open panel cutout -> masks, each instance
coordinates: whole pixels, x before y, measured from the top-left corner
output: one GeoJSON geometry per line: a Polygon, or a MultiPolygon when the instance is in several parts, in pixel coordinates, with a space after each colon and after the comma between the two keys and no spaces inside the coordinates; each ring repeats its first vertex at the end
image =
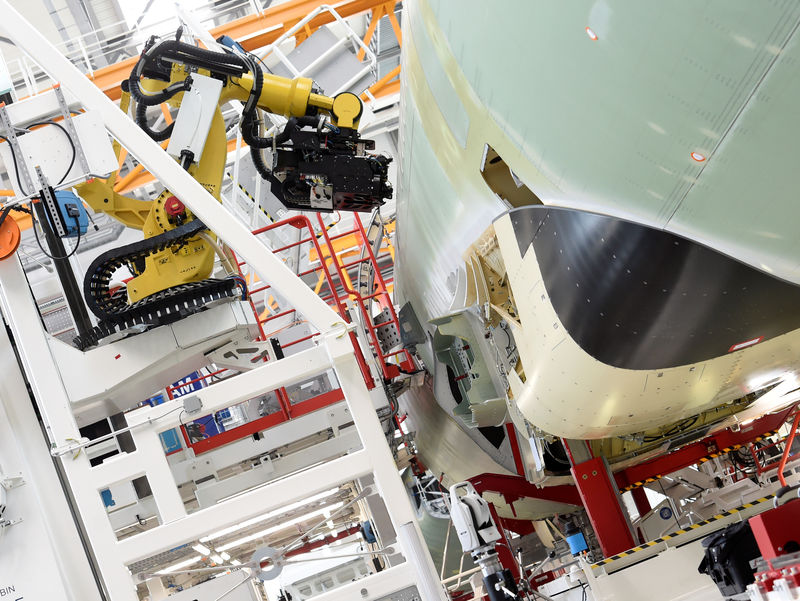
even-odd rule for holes
{"type": "Polygon", "coordinates": [[[481,168],[481,174],[485,182],[493,192],[511,207],[518,207],[535,204],[543,204],[538,196],[529,189],[514,173],[503,159],[490,145],[486,143],[481,168]]]}

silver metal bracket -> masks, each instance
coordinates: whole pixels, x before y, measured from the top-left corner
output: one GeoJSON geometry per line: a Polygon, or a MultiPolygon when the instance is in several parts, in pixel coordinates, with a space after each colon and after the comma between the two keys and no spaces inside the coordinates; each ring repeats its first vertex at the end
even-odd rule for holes
{"type": "Polygon", "coordinates": [[[10,145],[13,156],[17,157],[17,174],[19,187],[23,195],[35,193],[36,189],[32,180],[16,133],[16,129],[9,117],[6,106],[0,106],[0,125],[2,125],[2,134],[7,140],[10,145]]]}
{"type": "Polygon", "coordinates": [[[12,518],[0,520],[0,530],[14,525],[19,523],[24,520],[20,517],[16,518],[12,518]]]}
{"type": "Polygon", "coordinates": [[[239,371],[246,371],[258,367],[271,358],[272,347],[270,341],[232,341],[206,355],[217,367],[231,369],[239,371]]]}
{"type": "Polygon", "coordinates": [[[16,488],[25,484],[25,481],[21,473],[11,475],[7,475],[3,474],[0,478],[0,485],[7,490],[12,490],[10,489],[16,488]]]}
{"type": "Polygon", "coordinates": [[[54,224],[57,235],[61,238],[66,237],[67,232],[58,209],[55,198],[51,191],[49,183],[38,164],[35,168],[38,179],[40,183],[40,188],[42,192],[42,198],[49,214],[54,224]]]}
{"type": "Polygon", "coordinates": [[[66,102],[60,84],[55,87],[55,94],[58,101],[61,112],[64,119],[64,124],[67,130],[75,148],[76,157],[85,177],[89,177],[90,171],[87,157],[84,152],[68,106],[66,102]]]}

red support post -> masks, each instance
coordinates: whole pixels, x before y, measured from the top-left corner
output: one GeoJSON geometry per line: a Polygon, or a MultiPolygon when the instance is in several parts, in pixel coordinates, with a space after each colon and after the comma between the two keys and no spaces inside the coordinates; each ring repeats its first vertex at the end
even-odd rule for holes
{"type": "Polygon", "coordinates": [[[609,557],[636,546],[635,544],[628,517],[622,505],[617,486],[604,459],[599,456],[571,467],[571,472],[576,483],[579,493],[605,557],[609,557]]]}
{"type": "Polygon", "coordinates": [[[517,474],[524,477],[525,473],[524,465],[514,424],[508,421],[505,425],[511,448],[517,474]]]}
{"type": "Polygon", "coordinates": [[[580,505],[581,501],[576,487],[571,485],[562,485],[539,487],[527,481],[524,477],[511,475],[491,473],[485,473],[468,479],[480,495],[487,491],[501,494],[506,502],[513,507],[513,503],[517,500],[525,498],[532,498],[573,505],[580,505]]]}
{"type": "Polygon", "coordinates": [[[631,490],[631,494],[639,515],[643,516],[649,512],[652,508],[648,499],[644,487],[639,487],[631,490]]]}
{"type": "Polygon", "coordinates": [[[501,520],[496,512],[493,504],[489,502],[488,506],[493,519],[500,532],[501,540],[495,546],[498,556],[500,562],[503,567],[510,570],[515,580],[519,580],[520,573],[510,542],[506,536],[506,533],[501,520]]]}

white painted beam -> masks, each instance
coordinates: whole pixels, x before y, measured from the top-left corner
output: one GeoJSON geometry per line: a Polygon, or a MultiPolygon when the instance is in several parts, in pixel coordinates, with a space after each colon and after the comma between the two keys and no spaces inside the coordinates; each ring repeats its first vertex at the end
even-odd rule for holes
{"type": "Polygon", "coordinates": [[[30,23],[6,0],[0,0],[0,30],[19,48],[26,52],[51,77],[77,96],[86,108],[97,111],[111,134],[161,182],[243,259],[250,265],[263,281],[270,282],[279,293],[288,298],[301,314],[321,332],[329,330],[342,319],[286,266],[252,235],[250,231],[228,211],[130,119],[98,88],[68,60],[30,23]]]}
{"type": "Polygon", "coordinates": [[[159,432],[182,424],[186,420],[208,415],[277,388],[304,381],[327,370],[330,366],[330,360],[326,348],[316,346],[280,360],[272,360],[248,372],[242,373],[195,392],[187,396],[197,396],[202,402],[202,410],[195,415],[182,414],[174,409],[182,406],[186,396],[151,407],[145,407],[125,414],[129,425],[139,424],[153,419],[159,432]]]}
{"type": "Polygon", "coordinates": [[[185,517],[163,525],[156,529],[139,534],[119,542],[116,550],[124,563],[129,564],[146,558],[162,551],[166,539],[173,546],[188,543],[231,524],[231,516],[236,516],[236,521],[243,521],[268,512],[371,472],[371,457],[363,450],[352,454],[333,460],[235,497],[212,507],[200,510],[185,517]]]}

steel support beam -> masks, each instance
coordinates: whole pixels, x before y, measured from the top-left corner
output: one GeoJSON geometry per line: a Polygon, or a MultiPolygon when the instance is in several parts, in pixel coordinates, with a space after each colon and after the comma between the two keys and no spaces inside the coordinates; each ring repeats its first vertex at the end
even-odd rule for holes
{"type": "MultiPolygon", "coordinates": [[[[240,42],[246,51],[252,51],[263,47],[273,42],[292,26],[319,6],[319,0],[293,0],[270,7],[259,14],[249,15],[210,30],[211,34],[215,39],[222,35],[227,35],[240,42]]],[[[129,77],[131,71],[138,60],[138,55],[98,70],[88,79],[113,100],[118,100],[121,94],[120,83],[129,77]]],[[[344,19],[373,9],[385,3],[385,0],[347,0],[331,4],[344,19]]],[[[322,26],[332,22],[334,18],[328,13],[322,13],[308,24],[311,32],[322,26]]]]}
{"type": "Polygon", "coordinates": [[[391,503],[390,517],[407,562],[414,566],[421,599],[425,601],[445,600],[444,590],[438,579],[438,575],[416,519],[408,492],[398,474],[398,469],[391,451],[387,444],[382,426],[374,410],[364,378],[354,357],[349,337],[330,333],[325,336],[325,346],[328,350],[343,392],[348,402],[356,429],[364,446],[371,454],[374,479],[380,495],[387,504],[391,503]]]}
{"type": "MultiPolygon", "coordinates": [[[[0,472],[21,473],[26,484],[9,492],[9,509],[7,516],[13,518],[20,517],[23,521],[0,536],[4,539],[0,545],[0,581],[24,584],[26,575],[13,572],[16,562],[26,562],[40,573],[47,573],[49,582],[41,587],[52,595],[62,583],[78,599],[89,601],[102,601],[90,563],[86,557],[79,533],[39,424],[15,352],[0,315],[0,415],[0,472]]],[[[35,596],[40,592],[20,587],[17,592],[35,596]]]]}
{"type": "Polygon", "coordinates": [[[218,505],[197,511],[180,519],[165,524],[160,527],[120,541],[117,546],[123,561],[129,563],[142,560],[163,550],[164,540],[169,540],[174,546],[192,541],[230,524],[231,516],[243,521],[263,514],[330,488],[356,476],[369,473],[371,469],[369,455],[363,450],[314,467],[266,486],[247,492],[227,501],[224,505],[218,505]]]}
{"type": "Polygon", "coordinates": [[[647,497],[645,489],[642,487],[631,490],[632,497],[640,516],[646,515],[652,508],[648,498],[647,497]]]}
{"type": "Polygon", "coordinates": [[[790,407],[778,413],[762,417],[735,432],[727,429],[707,437],[702,440],[684,446],[671,452],[637,464],[620,471],[614,474],[617,485],[621,490],[630,489],[640,485],[653,478],[659,478],[700,462],[710,457],[724,454],[731,449],[751,442],[779,428],[786,420],[794,407],[790,407]]]}
{"type": "Polygon", "coordinates": [[[572,466],[571,471],[576,483],[579,493],[605,557],[609,557],[633,547],[635,543],[627,513],[623,508],[622,500],[604,458],[597,457],[572,466]]]}
{"type": "Polygon", "coordinates": [[[511,504],[518,499],[531,498],[574,505],[581,505],[581,499],[575,486],[571,485],[563,485],[539,487],[527,481],[525,477],[501,474],[484,473],[469,479],[478,493],[491,492],[502,494],[507,503],[511,504]]]}

